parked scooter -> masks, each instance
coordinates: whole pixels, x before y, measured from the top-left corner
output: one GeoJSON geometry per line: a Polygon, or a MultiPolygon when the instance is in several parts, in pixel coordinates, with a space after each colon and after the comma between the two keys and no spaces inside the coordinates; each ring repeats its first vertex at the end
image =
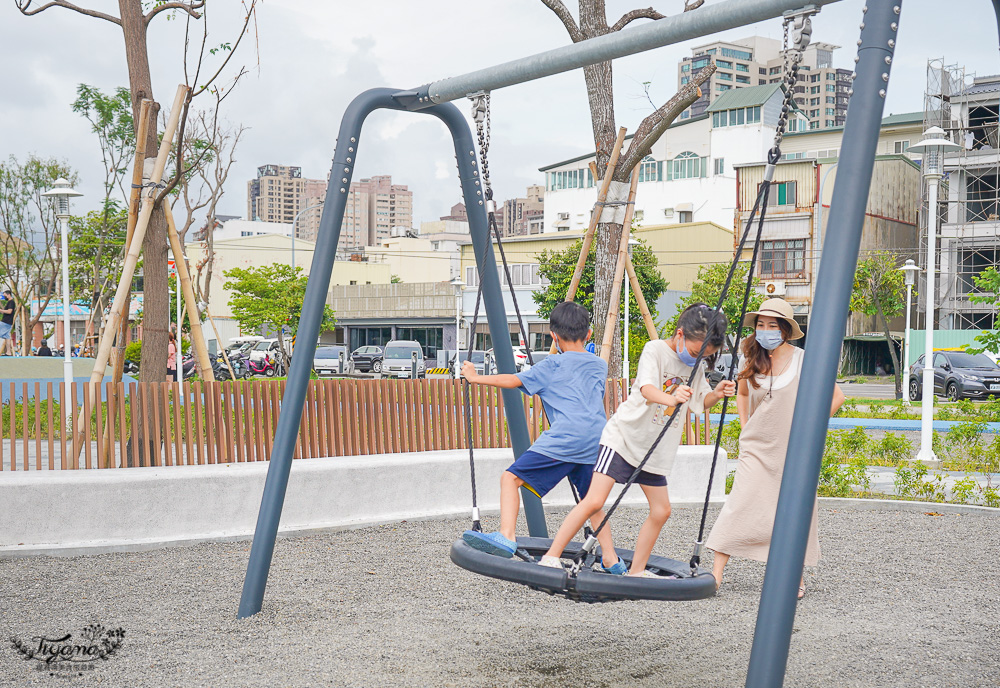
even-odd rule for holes
{"type": "Polygon", "coordinates": [[[246,362],[249,375],[264,375],[268,377],[272,377],[276,375],[277,371],[277,366],[275,362],[269,355],[265,354],[263,359],[256,361],[249,359],[246,362]]]}

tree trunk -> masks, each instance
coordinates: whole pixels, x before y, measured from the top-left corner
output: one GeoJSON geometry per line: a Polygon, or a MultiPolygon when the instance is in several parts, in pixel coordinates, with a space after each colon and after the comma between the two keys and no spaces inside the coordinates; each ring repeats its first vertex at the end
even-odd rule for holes
{"type": "MultiPolygon", "coordinates": [[[[143,242],[143,341],[140,370],[140,382],[160,382],[166,377],[167,333],[170,319],[167,274],[167,246],[166,221],[162,205],[158,204],[153,211],[143,242]]],[[[148,59],[146,26],[141,0],[119,0],[119,5],[129,76],[134,122],[138,126],[140,105],[143,98],[154,100],[148,59]]],[[[147,158],[156,158],[159,144],[157,128],[152,126],[148,128],[146,144],[147,158]]],[[[155,123],[158,105],[154,103],[150,119],[155,123]]]]}
{"type": "Polygon", "coordinates": [[[892,339],[888,323],[883,313],[880,301],[877,294],[873,292],[873,298],[877,311],[879,322],[881,323],[889,349],[894,372],[895,390],[895,399],[902,399],[901,374],[899,362],[895,347],[895,343],[892,339]]]}

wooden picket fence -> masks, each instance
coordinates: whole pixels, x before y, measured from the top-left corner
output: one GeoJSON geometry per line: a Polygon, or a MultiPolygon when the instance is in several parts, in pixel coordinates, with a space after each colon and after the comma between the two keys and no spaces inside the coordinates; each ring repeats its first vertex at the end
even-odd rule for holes
{"type": "MultiPolygon", "coordinates": [[[[6,400],[0,425],[0,470],[86,469],[137,466],[180,466],[268,460],[281,410],[285,381],[259,381],[131,383],[100,383],[94,386],[99,403],[92,403],[82,384],[70,386],[68,406],[57,401],[66,397],[63,383],[9,383],[4,384],[6,400]],[[75,448],[72,423],[79,422],[80,410],[85,421],[75,448]]],[[[467,448],[470,438],[466,419],[463,382],[454,380],[385,380],[330,379],[310,380],[293,458],[308,458],[456,449],[467,448]]],[[[472,442],[477,448],[509,447],[502,401],[498,388],[471,386],[472,442]]],[[[549,426],[538,397],[522,399],[532,441],[549,426]]],[[[604,406],[609,417],[628,394],[625,380],[611,380],[607,386],[604,406]]],[[[687,420],[687,442],[696,444],[709,420],[706,416],[687,420]]]]}

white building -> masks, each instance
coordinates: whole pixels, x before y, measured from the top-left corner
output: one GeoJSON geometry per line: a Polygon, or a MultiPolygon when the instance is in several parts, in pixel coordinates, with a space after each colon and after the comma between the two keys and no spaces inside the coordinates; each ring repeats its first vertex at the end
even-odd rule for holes
{"type": "Polygon", "coordinates": [[[274,234],[291,237],[292,231],[292,224],[288,223],[253,221],[238,219],[232,219],[225,222],[214,231],[213,237],[215,241],[235,239],[243,237],[258,236],[268,234],[274,234]]]}
{"type": "MultiPolygon", "coordinates": [[[[728,228],[733,226],[738,186],[733,165],[764,160],[772,144],[784,94],[777,83],[726,91],[713,101],[704,115],[673,123],[653,146],[651,153],[641,164],[634,219],[638,226],[706,221],[728,228]]],[[[548,231],[582,231],[586,229],[595,200],[595,183],[587,166],[595,157],[593,153],[540,168],[546,175],[544,223],[548,231]]],[[[808,120],[798,111],[791,116],[789,130],[808,129],[808,120]]]]}

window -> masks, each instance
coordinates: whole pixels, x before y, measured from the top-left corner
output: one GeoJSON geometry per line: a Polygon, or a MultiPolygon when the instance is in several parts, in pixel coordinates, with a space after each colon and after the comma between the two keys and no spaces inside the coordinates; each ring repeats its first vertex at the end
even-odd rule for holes
{"type": "Polygon", "coordinates": [[[809,117],[812,118],[818,117],[819,113],[819,109],[813,109],[809,111],[809,117]]]}
{"type": "Polygon", "coordinates": [[[762,67],[760,67],[759,70],[759,74],[761,75],[765,75],[768,73],[766,68],[762,67]]]}
{"type": "Polygon", "coordinates": [[[733,75],[729,73],[725,72],[717,72],[717,78],[721,80],[728,81],[733,81],[733,75]]]}
{"type": "Polygon", "coordinates": [[[716,158],[714,161],[714,175],[723,175],[725,170],[724,158],[716,158]]]}
{"type": "Polygon", "coordinates": [[[749,67],[747,64],[737,63],[735,66],[735,71],[740,72],[749,73],[749,67]]]}
{"type": "Polygon", "coordinates": [[[689,223],[693,222],[693,211],[678,211],[678,223],[689,223]]]}
{"type": "MultiPolygon", "coordinates": [[[[744,124],[745,120],[745,109],[739,109],[734,111],[737,119],[736,124],[740,125],[744,124]]],[[[732,123],[732,112],[730,116],[730,120],[732,123]]]]}
{"type": "Polygon", "coordinates": [[[767,80],[763,79],[758,79],[758,85],[765,85],[767,82],[767,80]]]}
{"type": "Polygon", "coordinates": [[[644,219],[644,210],[638,209],[634,211],[633,219],[641,223],[644,219]]]}
{"type": "Polygon", "coordinates": [[[759,123],[761,120],[761,106],[756,106],[747,109],[748,113],[747,119],[748,123],[759,123]]]}
{"type": "Polygon", "coordinates": [[[736,82],[739,83],[746,84],[750,84],[751,82],[749,77],[748,76],[736,75],[736,82]]]}
{"type": "Polygon", "coordinates": [[[683,63],[681,67],[681,71],[684,73],[688,73],[690,70],[690,65],[686,63],[683,63]]]}
{"type": "Polygon", "coordinates": [[[821,91],[819,86],[812,86],[814,87],[810,87],[810,94],[817,94],[821,91]]]}
{"type": "Polygon", "coordinates": [[[903,141],[898,141],[894,142],[894,154],[903,154],[908,150],[909,146],[909,140],[905,140],[903,141]]]}
{"type": "Polygon", "coordinates": [[[760,276],[764,278],[770,277],[779,278],[800,278],[805,276],[805,239],[793,240],[763,241],[761,246],[760,261],[760,276]]]}
{"type": "Polygon", "coordinates": [[[829,80],[835,80],[836,78],[836,74],[832,72],[828,72],[826,75],[826,79],[829,80]]]}
{"type": "Polygon", "coordinates": [[[652,156],[646,156],[641,162],[639,168],[639,182],[661,181],[662,164],[654,160],[652,156]]]}
{"type": "Polygon", "coordinates": [[[698,156],[692,152],[683,152],[673,160],[669,162],[668,175],[668,179],[680,179],[697,178],[706,176],[707,169],[707,158],[703,158],[698,156]]]}
{"type": "Polygon", "coordinates": [[[811,98],[810,101],[810,105],[817,105],[821,102],[819,98],[811,98]]]}
{"type": "Polygon", "coordinates": [[[716,60],[716,64],[718,68],[731,69],[733,68],[733,63],[729,61],[720,60],[716,60]]]}
{"type": "Polygon", "coordinates": [[[683,77],[682,77],[680,81],[681,85],[685,85],[685,84],[689,83],[690,79],[689,77],[685,76],[683,77]]]}
{"type": "Polygon", "coordinates": [[[826,127],[830,127],[835,126],[835,124],[834,120],[825,120],[825,125],[826,127]]]}
{"type": "Polygon", "coordinates": [[[722,47],[721,50],[722,56],[737,59],[749,61],[753,59],[753,55],[751,52],[722,47]]]}
{"type": "Polygon", "coordinates": [[[796,205],[796,182],[791,181],[789,182],[782,182],[771,185],[774,187],[771,190],[772,203],[778,205],[796,205]]]}
{"type": "Polygon", "coordinates": [[[832,96],[827,96],[825,99],[826,104],[836,104],[836,98],[832,96]]]}
{"type": "Polygon", "coordinates": [[[717,91],[725,91],[729,90],[733,87],[732,86],[724,84],[717,84],[716,87],[717,91]]]}
{"type": "Polygon", "coordinates": [[[836,85],[834,84],[826,84],[825,91],[828,92],[836,92],[836,85]]]}
{"type": "Polygon", "coordinates": [[[833,116],[837,113],[836,112],[835,108],[826,108],[825,111],[825,115],[829,116],[833,116]]]}
{"type": "Polygon", "coordinates": [[[819,73],[814,75],[810,75],[809,81],[811,82],[815,82],[819,81],[820,77],[819,73]]]}
{"type": "Polygon", "coordinates": [[[692,63],[692,68],[696,70],[706,67],[709,63],[709,58],[704,57],[694,60],[692,63]]]}
{"type": "Polygon", "coordinates": [[[782,67],[778,66],[780,67],[771,67],[769,71],[770,76],[771,75],[776,75],[781,74],[782,70],[782,67]]]}

